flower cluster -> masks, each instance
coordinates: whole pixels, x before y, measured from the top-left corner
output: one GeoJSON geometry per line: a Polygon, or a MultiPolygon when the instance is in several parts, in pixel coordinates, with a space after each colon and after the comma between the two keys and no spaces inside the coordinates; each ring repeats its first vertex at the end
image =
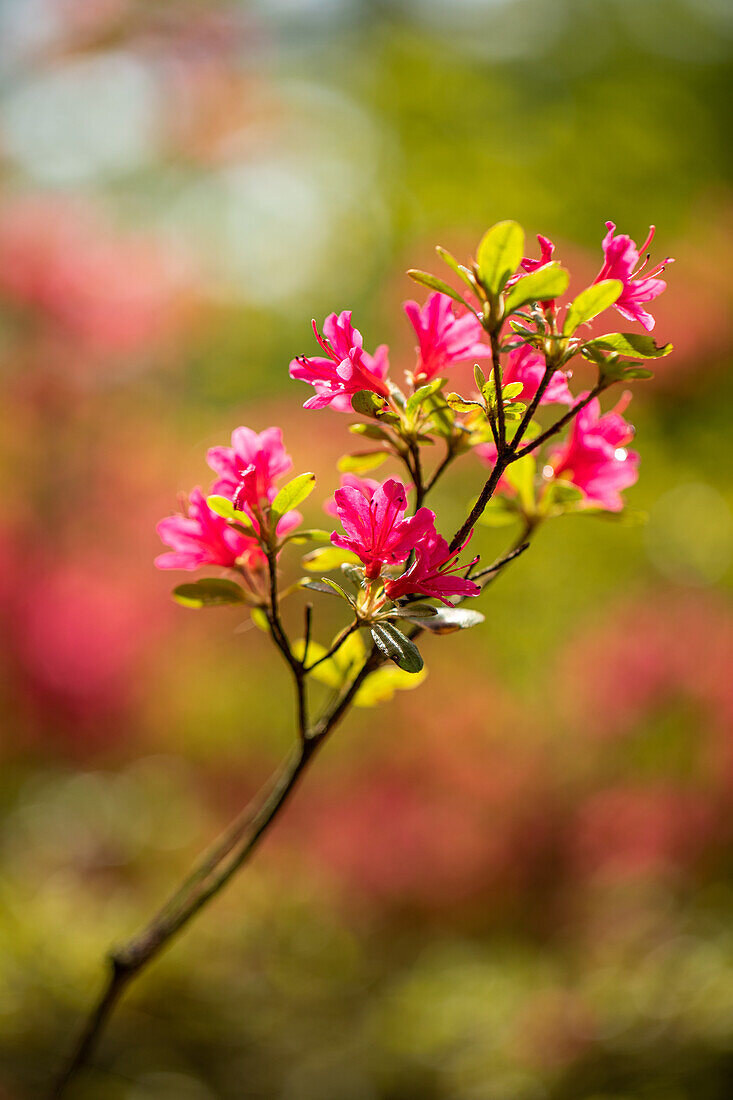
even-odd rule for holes
{"type": "MultiPolygon", "coordinates": [[[[601,269],[594,281],[568,300],[569,273],[555,260],[555,243],[539,235],[539,258],[524,256],[524,233],[515,222],[501,222],[485,233],[474,260],[463,266],[441,248],[439,252],[462,285],[460,291],[435,276],[413,271],[411,277],[430,291],[423,306],[409,300],[403,308],[416,336],[416,361],[399,376],[392,373],[386,344],[369,354],[348,310],[328,315],[321,330],[312,322],[320,354],[298,356],[290,363],[290,376],[314,388],[305,409],[331,408],[358,416],[349,427],[368,447],[340,459],[341,484],[323,508],[341,524],[339,531],[299,530],[299,506],[314,488],[314,474],[305,473],[278,487],[292,466],[279,429],[236,428],[230,445],[211,448],[206,458],[216,477],[207,495],[194,488],[184,514],[162,520],[157,530],[172,550],[156,559],[160,569],[193,569],[209,564],[231,570],[237,580],[201,582],[175,590],[187,606],[226,602],[254,604],[297,677],[312,673],[332,687],[342,683],[349,666],[341,648],[356,629],[370,632],[375,654],[413,675],[423,667],[414,639],[423,631],[439,634],[479,623],[481,614],[459,607],[521,551],[537,525],[565,513],[622,512],[624,491],[637,480],[639,457],[628,448],[634,431],[623,415],[630,393],[608,411],[602,411],[600,397],[612,385],[651,376],[640,361],[660,358],[672,350],[647,336],[655,322],[644,307],[666,288],[659,274],[667,260],[648,271],[634,242],[608,221],[601,269]],[[308,575],[292,588],[339,596],[352,620],[309,667],[310,610],[305,638],[291,644],[282,621],[277,572],[284,547],[309,540],[324,542],[302,558],[308,575]],[[491,470],[464,522],[449,541],[438,532],[436,512],[425,506],[425,497],[458,457],[473,451],[491,470]],[[504,559],[485,569],[460,559],[477,523],[519,523],[518,538],[504,559]],[[645,331],[596,335],[588,323],[612,308],[645,331]],[[447,377],[456,364],[474,362],[475,392],[445,392],[447,377]],[[380,480],[362,475],[391,458],[403,472],[380,480]],[[595,382],[570,389],[576,360],[582,371],[595,371],[595,382]],[[428,473],[423,458],[427,444],[438,457],[428,473]],[[326,575],[338,570],[339,583],[326,575]]],[[[641,251],[652,243],[653,228],[641,251]]]]}
{"type": "MultiPolygon", "coordinates": [[[[220,497],[232,503],[232,513],[239,513],[239,522],[230,523],[230,518],[214,510],[199,487],[192,490],[181,514],[164,518],[157,526],[158,535],[173,551],[159,555],[155,563],[158,568],[194,570],[203,565],[217,565],[229,569],[242,568],[249,573],[263,569],[265,558],[261,540],[263,515],[277,494],[276,480],[291,469],[292,462],[283,445],[281,429],[273,426],[258,434],[246,427],[239,427],[232,434],[232,445],[212,447],[207,454],[208,465],[218,476],[210,487],[208,498],[220,497]]],[[[302,517],[296,510],[290,510],[281,516],[276,527],[277,535],[286,535],[300,524],[302,517]]]]}

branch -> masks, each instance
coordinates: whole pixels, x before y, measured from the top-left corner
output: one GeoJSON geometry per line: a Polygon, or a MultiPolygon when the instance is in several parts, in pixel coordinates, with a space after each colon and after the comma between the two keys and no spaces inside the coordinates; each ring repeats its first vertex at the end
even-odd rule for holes
{"type": "Polygon", "coordinates": [[[516,452],[512,460],[517,460],[536,449],[558,432],[587,405],[608,387],[606,383],[598,382],[586,397],[577,402],[557,421],[552,426],[530,441],[523,447],[516,452]]]}

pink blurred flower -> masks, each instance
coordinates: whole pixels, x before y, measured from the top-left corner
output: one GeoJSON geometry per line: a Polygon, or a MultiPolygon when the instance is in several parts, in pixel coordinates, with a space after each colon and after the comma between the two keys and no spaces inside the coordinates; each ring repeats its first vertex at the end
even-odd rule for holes
{"type": "MultiPolygon", "coordinates": [[[[545,371],[545,360],[541,354],[526,344],[509,353],[503,375],[503,384],[522,382],[523,388],[516,400],[529,405],[536,393],[545,371]]],[[[540,401],[540,406],[556,403],[569,405],[573,404],[573,397],[568,387],[566,376],[560,371],[555,371],[540,401]]]]}
{"type": "Polygon", "coordinates": [[[595,399],[579,412],[572,424],[567,442],[553,452],[550,458],[555,477],[567,479],[582,490],[588,502],[610,511],[619,511],[624,507],[620,492],[637,482],[639,455],[625,448],[633,437],[633,427],[619,414],[628,402],[628,394],[612,412],[601,415],[599,401],[595,399]]]}
{"type": "MultiPolygon", "coordinates": [[[[376,479],[364,478],[352,473],[343,473],[340,479],[340,488],[349,487],[359,490],[365,497],[370,502],[375,492],[383,483],[376,479]]],[[[338,517],[338,510],[334,496],[324,503],[324,510],[327,514],[338,517]]],[[[407,486],[397,477],[391,479],[404,487],[407,492],[411,486],[407,486]]]]}
{"type": "Polygon", "coordinates": [[[389,367],[387,346],[380,344],[373,356],[364,351],[361,333],[351,323],[351,311],[344,311],[338,315],[332,312],[324,321],[322,337],[314,320],[313,331],[326,356],[299,356],[290,363],[290,376],[314,386],[315,395],[304,403],[304,408],[321,408],[331,405],[340,411],[351,412],[351,396],[361,390],[367,390],[385,398],[390,395],[385,380],[389,367]]]}
{"type": "Polygon", "coordinates": [[[656,298],[666,289],[666,281],[655,277],[672,259],[668,257],[640,278],[647,261],[638,268],[640,253],[644,253],[653,241],[655,226],[650,227],[649,235],[639,251],[630,236],[622,234],[615,235],[615,223],[608,221],[606,225],[608,231],[602,245],[606,260],[593,283],[608,279],[619,279],[623,284],[623,291],[613,307],[627,320],[638,321],[648,332],[654,328],[655,319],[643,308],[643,304],[656,298]]]}
{"type": "Polygon", "coordinates": [[[470,359],[485,359],[491,356],[490,348],[481,342],[483,330],[477,319],[470,312],[456,318],[449,296],[437,292],[429,295],[423,309],[414,301],[405,302],[404,309],[417,334],[419,342],[417,349],[418,361],[413,375],[416,382],[426,383],[452,365],[470,359]]]}
{"type": "Polygon", "coordinates": [[[177,251],[151,236],[124,236],[112,231],[93,211],[74,201],[44,198],[25,198],[6,203],[0,213],[0,252],[4,258],[0,273],[0,293],[14,306],[37,310],[54,338],[73,344],[75,356],[136,355],[174,333],[184,319],[183,303],[193,288],[190,265],[177,251]]]}
{"type": "Polygon", "coordinates": [[[206,564],[233,568],[241,559],[248,568],[257,568],[265,559],[256,539],[243,535],[228,524],[226,520],[212,511],[207,504],[201,489],[197,487],[191,491],[187,513],[164,518],[157,525],[156,529],[162,541],[171,548],[171,552],[158,555],[154,561],[158,569],[173,569],[194,570],[206,564]]]}
{"type": "Polygon", "coordinates": [[[336,490],[335,498],[338,515],[347,536],[343,536],[335,532],[330,537],[334,545],[354,552],[365,565],[367,578],[374,579],[379,575],[383,566],[406,561],[420,539],[434,528],[435,514],[423,507],[413,516],[404,519],[407,503],[405,486],[392,478],[378,487],[369,500],[359,488],[347,487],[336,490]]]}
{"type": "Polygon", "coordinates": [[[385,592],[391,600],[396,600],[410,593],[414,593],[436,598],[448,606],[453,606],[450,597],[479,595],[481,590],[476,582],[453,575],[467,567],[456,563],[463,546],[451,554],[447,541],[434,530],[425,533],[420,542],[415,545],[415,559],[405,573],[395,581],[385,581],[385,592]]]}
{"type": "Polygon", "coordinates": [[[574,857],[578,869],[587,874],[624,877],[631,874],[657,874],[690,865],[714,837],[717,825],[715,809],[704,792],[660,784],[653,786],[620,786],[596,792],[580,807],[576,825],[574,857]]]}

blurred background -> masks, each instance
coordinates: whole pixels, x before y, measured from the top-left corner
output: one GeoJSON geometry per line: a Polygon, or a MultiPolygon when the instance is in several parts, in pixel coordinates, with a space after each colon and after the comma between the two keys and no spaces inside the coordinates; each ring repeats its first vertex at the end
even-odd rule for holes
{"type": "MultiPolygon", "coordinates": [[[[350,446],[343,415],[300,411],[310,391],[287,378],[289,358],[312,347],[309,318],[350,307],[369,347],[389,341],[395,365],[412,366],[412,339],[400,303],[416,294],[405,267],[435,268],[436,242],[466,258],[487,226],[508,216],[554,238],[579,287],[597,272],[606,218],[640,242],[656,222],[655,257],[674,256],[654,335],[677,346],[632,401],[643,473],[628,502],[650,514],[645,528],[568,517],[540,532],[535,545],[485,596],[486,626],[425,645],[428,678],[418,691],[350,716],[247,871],[128,994],[75,1097],[98,1100],[720,1100],[733,1095],[733,731],[730,442],[733,207],[729,119],[733,10],[726,0],[263,0],[244,3],[132,0],[0,0],[0,577],[2,737],[0,783],[0,1098],[40,1096],[99,984],[101,954],[151,915],[199,851],[267,776],[291,743],[292,705],[277,655],[234,609],[195,614],[171,603],[168,589],[186,576],[155,573],[155,520],[176,508],[176,493],[209,480],[203,454],[236,426],[282,424],[297,469],[317,469],[323,498],[337,486],[333,460],[350,446]]],[[[468,456],[444,484],[438,506],[445,532],[456,526],[483,473],[468,456]]],[[[479,531],[475,544],[488,559],[503,548],[502,532],[479,531]]]]}

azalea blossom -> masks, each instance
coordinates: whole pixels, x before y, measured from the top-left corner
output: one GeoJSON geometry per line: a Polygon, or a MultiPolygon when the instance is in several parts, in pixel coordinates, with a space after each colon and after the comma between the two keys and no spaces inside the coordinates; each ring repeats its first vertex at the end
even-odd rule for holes
{"type": "MultiPolygon", "coordinates": [[[[524,387],[515,399],[529,405],[535,396],[545,372],[545,359],[539,352],[525,344],[509,353],[503,373],[503,382],[505,386],[511,383],[521,382],[524,387]]],[[[559,404],[572,405],[573,397],[568,387],[566,376],[560,371],[555,371],[539,402],[540,406],[556,403],[559,404]]]]}
{"type": "Polygon", "coordinates": [[[491,349],[482,342],[483,330],[478,320],[469,312],[458,318],[454,312],[451,300],[447,295],[437,292],[429,295],[423,309],[414,301],[405,302],[404,309],[418,337],[419,343],[417,347],[418,360],[413,376],[415,381],[421,384],[429,381],[453,364],[471,359],[485,359],[491,356],[491,349]]]}
{"type": "MultiPolygon", "coordinates": [[[[369,502],[372,498],[375,492],[383,483],[375,479],[362,477],[352,473],[343,473],[340,480],[340,488],[351,487],[360,491],[369,502]]],[[[324,511],[331,515],[338,517],[338,510],[334,496],[323,504],[324,511]]],[[[407,493],[411,486],[404,485],[401,479],[395,477],[391,479],[404,487],[407,493]]]]}
{"type": "Polygon", "coordinates": [[[224,496],[231,500],[238,496],[237,507],[243,510],[245,505],[254,510],[258,509],[261,503],[271,501],[276,494],[275,479],[292,469],[292,461],[284,448],[281,429],[276,427],[269,428],[258,434],[248,427],[239,427],[232,432],[232,447],[220,446],[211,448],[207,453],[207,463],[219,477],[211,486],[211,493],[224,496]]]}
{"type": "Polygon", "coordinates": [[[291,362],[289,371],[292,378],[306,382],[314,387],[315,395],[304,403],[304,408],[321,408],[331,405],[340,411],[351,412],[351,396],[362,390],[368,390],[386,399],[390,394],[385,380],[389,369],[387,345],[380,345],[372,356],[364,350],[362,335],[351,323],[352,311],[344,311],[340,314],[332,313],[326,318],[321,336],[314,320],[312,329],[325,356],[299,356],[291,362]]]}
{"type": "Polygon", "coordinates": [[[620,492],[634,484],[638,477],[639,455],[626,449],[634,434],[633,428],[621,415],[631,396],[626,395],[613,410],[601,416],[599,400],[595,399],[577,413],[566,443],[551,454],[550,462],[554,477],[568,480],[582,490],[587,501],[609,511],[620,511],[624,507],[620,492]]]}
{"type": "Polygon", "coordinates": [[[554,243],[548,238],[538,234],[537,238],[540,248],[540,259],[523,258],[520,265],[526,273],[531,273],[545,266],[551,262],[555,248],[554,243]]]}
{"type": "Polygon", "coordinates": [[[155,564],[158,569],[172,569],[193,570],[205,565],[216,565],[226,567],[234,567],[240,562],[251,569],[261,566],[266,559],[256,539],[242,534],[210,509],[200,487],[191,490],[186,514],[179,514],[162,519],[156,526],[156,530],[161,539],[172,550],[156,557],[155,564]]]}
{"type": "Polygon", "coordinates": [[[395,479],[390,479],[376,489],[370,499],[358,488],[347,486],[336,491],[335,500],[338,516],[347,535],[332,533],[331,541],[334,545],[355,553],[365,565],[367,578],[374,579],[380,574],[383,566],[404,562],[424,535],[434,529],[435,514],[426,508],[422,508],[413,516],[406,518],[407,500],[405,487],[395,479]]]}
{"type": "Polygon", "coordinates": [[[469,579],[453,575],[467,567],[456,562],[463,546],[451,553],[447,541],[432,528],[415,546],[415,559],[403,575],[395,580],[385,581],[385,591],[390,599],[396,600],[410,593],[436,598],[448,606],[454,606],[451,597],[477,596],[481,590],[479,585],[469,579]]]}
{"type": "Polygon", "coordinates": [[[605,223],[608,231],[602,245],[605,261],[594,283],[609,279],[619,279],[623,285],[622,293],[613,306],[626,320],[637,321],[649,332],[654,328],[655,319],[643,308],[643,304],[656,298],[666,289],[666,281],[655,277],[673,259],[668,257],[642,276],[647,260],[639,266],[640,255],[646,252],[654,237],[655,227],[651,226],[647,239],[639,250],[629,236],[622,234],[615,235],[616,225],[610,221],[605,223]]]}

